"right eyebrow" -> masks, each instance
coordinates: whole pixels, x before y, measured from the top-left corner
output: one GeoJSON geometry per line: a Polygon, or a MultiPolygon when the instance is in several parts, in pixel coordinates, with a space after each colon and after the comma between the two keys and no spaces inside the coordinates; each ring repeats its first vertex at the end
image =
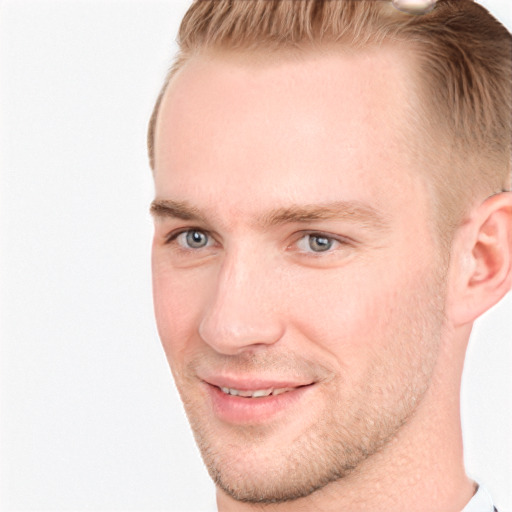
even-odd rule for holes
{"type": "Polygon", "coordinates": [[[170,200],[154,199],[150,206],[150,212],[153,217],[158,218],[175,218],[183,220],[188,220],[201,222],[205,222],[205,219],[198,209],[185,202],[170,200]]]}

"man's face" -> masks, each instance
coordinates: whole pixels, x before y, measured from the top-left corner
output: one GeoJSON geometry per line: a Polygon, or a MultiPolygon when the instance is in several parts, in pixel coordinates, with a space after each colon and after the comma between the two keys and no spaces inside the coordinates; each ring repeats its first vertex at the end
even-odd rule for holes
{"type": "Polygon", "coordinates": [[[156,142],[156,197],[153,260],[154,301],[159,334],[203,458],[217,485],[236,499],[255,502],[283,501],[304,496],[347,474],[393,438],[422,402],[435,368],[443,322],[444,276],[436,251],[425,184],[404,140],[407,131],[409,71],[406,59],[391,49],[353,55],[313,54],[266,61],[245,55],[195,56],[172,81],[161,107],[156,142]],[[256,390],[267,397],[246,397],[256,390]]]}

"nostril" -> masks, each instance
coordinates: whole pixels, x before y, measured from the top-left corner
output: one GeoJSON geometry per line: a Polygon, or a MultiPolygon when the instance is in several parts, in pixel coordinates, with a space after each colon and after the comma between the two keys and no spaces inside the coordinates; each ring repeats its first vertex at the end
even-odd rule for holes
{"type": "Polygon", "coordinates": [[[199,326],[198,333],[203,342],[212,347],[216,352],[228,355],[236,355],[249,350],[258,350],[263,349],[277,342],[282,338],[284,330],[279,318],[262,317],[257,315],[249,315],[239,309],[228,311],[215,311],[204,318],[199,326]]]}

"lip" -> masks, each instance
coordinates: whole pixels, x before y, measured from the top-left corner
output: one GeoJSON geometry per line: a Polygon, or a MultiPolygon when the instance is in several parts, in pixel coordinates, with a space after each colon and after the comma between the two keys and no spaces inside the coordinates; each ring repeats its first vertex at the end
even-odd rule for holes
{"type": "Polygon", "coordinates": [[[313,381],[281,380],[264,379],[260,378],[248,377],[213,376],[201,379],[208,384],[221,388],[222,387],[240,390],[257,390],[273,388],[275,389],[288,388],[297,388],[313,384],[313,381]]]}
{"type": "Polygon", "coordinates": [[[304,401],[305,395],[310,393],[315,386],[315,383],[301,384],[283,381],[257,380],[246,381],[223,379],[219,385],[203,381],[214,416],[225,423],[242,425],[259,424],[270,421],[284,412],[304,401]],[[254,398],[248,398],[226,394],[219,388],[222,386],[242,390],[256,390],[273,388],[277,389],[289,387],[293,387],[294,389],[278,395],[270,395],[266,397],[254,398]]]}

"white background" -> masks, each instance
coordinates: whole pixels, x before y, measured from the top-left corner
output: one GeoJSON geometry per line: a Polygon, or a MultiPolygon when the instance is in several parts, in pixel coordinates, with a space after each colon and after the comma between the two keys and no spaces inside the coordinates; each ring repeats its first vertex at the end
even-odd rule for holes
{"type": "MultiPolygon", "coordinates": [[[[0,143],[0,308],[0,510],[5,511],[45,510],[50,511],[198,511],[212,509],[215,492],[193,442],[154,327],[150,283],[151,220],[147,212],[152,196],[152,182],[145,147],[146,129],[151,110],[175,49],[174,40],[180,20],[190,2],[142,0],[32,1],[11,0],[0,3],[0,143]]],[[[463,409],[468,474],[486,484],[502,512],[512,511],[512,300],[510,296],[480,320],[471,341],[464,379],[463,409]]],[[[509,0],[489,0],[482,2],[512,29],[512,14],[509,0]]]]}

